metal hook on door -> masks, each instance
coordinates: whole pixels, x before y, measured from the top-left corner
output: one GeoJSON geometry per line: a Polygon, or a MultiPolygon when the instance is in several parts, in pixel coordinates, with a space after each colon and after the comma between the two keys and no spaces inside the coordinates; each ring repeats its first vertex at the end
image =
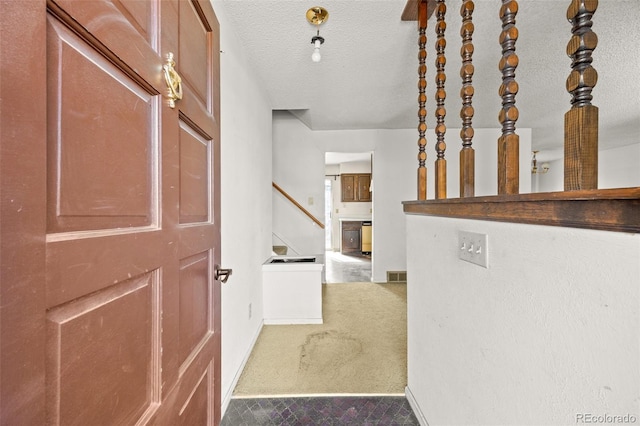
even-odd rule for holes
{"type": "Polygon", "coordinates": [[[175,69],[174,55],[171,52],[166,55],[166,62],[163,66],[164,75],[166,83],[168,87],[168,91],[169,105],[171,108],[175,108],[175,102],[182,99],[182,91],[181,78],[175,69]]]}
{"type": "Polygon", "coordinates": [[[229,278],[232,274],[232,269],[221,269],[219,265],[215,265],[214,270],[215,268],[214,277],[215,279],[221,281],[221,283],[226,283],[229,278]]]}

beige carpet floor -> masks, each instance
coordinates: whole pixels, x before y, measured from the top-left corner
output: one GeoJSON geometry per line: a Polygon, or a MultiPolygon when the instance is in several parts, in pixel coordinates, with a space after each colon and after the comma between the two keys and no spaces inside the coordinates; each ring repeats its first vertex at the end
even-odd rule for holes
{"type": "Polygon", "coordinates": [[[264,325],[234,392],[234,396],[245,396],[344,393],[404,394],[407,381],[406,342],[406,284],[347,283],[323,285],[323,313],[324,323],[320,325],[264,325]]]}

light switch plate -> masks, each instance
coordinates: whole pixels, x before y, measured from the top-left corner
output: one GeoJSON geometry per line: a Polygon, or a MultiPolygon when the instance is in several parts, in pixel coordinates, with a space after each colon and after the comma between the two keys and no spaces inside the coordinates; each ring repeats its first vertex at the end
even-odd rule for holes
{"type": "Polygon", "coordinates": [[[488,235],[484,234],[465,231],[459,231],[458,246],[458,251],[459,259],[476,264],[483,267],[488,268],[488,253],[489,249],[488,244],[488,235]]]}

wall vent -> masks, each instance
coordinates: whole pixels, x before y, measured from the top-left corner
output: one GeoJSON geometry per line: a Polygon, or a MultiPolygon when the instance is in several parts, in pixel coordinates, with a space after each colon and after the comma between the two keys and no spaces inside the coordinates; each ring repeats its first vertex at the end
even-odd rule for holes
{"type": "Polygon", "coordinates": [[[387,282],[392,283],[406,283],[407,281],[407,272],[405,271],[387,271],[387,282]]]}

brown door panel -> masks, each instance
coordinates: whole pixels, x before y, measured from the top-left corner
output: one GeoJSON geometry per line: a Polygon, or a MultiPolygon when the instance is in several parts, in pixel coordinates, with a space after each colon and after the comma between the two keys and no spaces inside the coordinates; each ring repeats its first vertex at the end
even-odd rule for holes
{"type": "Polygon", "coordinates": [[[48,417],[51,424],[97,425],[102,424],[131,424],[151,408],[155,392],[150,382],[159,375],[159,354],[160,343],[159,274],[155,271],[136,278],[122,282],[105,290],[63,305],[49,311],[47,317],[47,385],[48,417]]]}
{"type": "Polygon", "coordinates": [[[155,40],[158,36],[158,13],[161,3],[156,0],[149,1],[129,0],[94,0],[88,1],[66,0],[47,0],[48,9],[62,21],[85,38],[107,57],[119,66],[138,76],[148,84],[156,89],[157,93],[164,93],[165,87],[164,80],[160,71],[162,63],[162,52],[157,52],[154,46],[155,40]]]}
{"type": "Polygon", "coordinates": [[[200,343],[206,338],[211,328],[211,313],[209,308],[212,295],[210,291],[211,262],[210,253],[207,251],[181,260],[179,276],[179,326],[180,360],[182,366],[190,356],[193,356],[200,343]]]}
{"type": "Polygon", "coordinates": [[[211,189],[213,176],[211,168],[213,157],[213,141],[206,139],[184,121],[180,119],[179,150],[180,178],[179,183],[179,224],[208,222],[212,219],[211,210],[213,206],[211,197],[212,193],[211,189]]]}
{"type": "Polygon", "coordinates": [[[156,133],[153,128],[157,123],[158,97],[149,93],[52,16],[48,26],[48,183],[48,233],[148,226],[157,221],[155,217],[157,208],[154,204],[158,178],[154,160],[157,155],[158,143],[156,133]]]}
{"type": "Polygon", "coordinates": [[[182,71],[182,77],[192,90],[195,98],[200,100],[202,104],[208,107],[212,104],[211,100],[210,69],[212,62],[212,49],[211,24],[212,16],[206,17],[199,3],[179,2],[179,53],[177,61],[182,71]]]}
{"type": "Polygon", "coordinates": [[[206,383],[206,390],[209,395],[214,393],[216,386],[216,369],[215,365],[219,362],[218,350],[215,336],[211,333],[202,343],[196,356],[188,359],[186,364],[181,367],[180,380],[176,381],[173,387],[163,386],[163,402],[149,419],[149,423],[160,426],[185,424],[190,425],[189,423],[185,423],[185,419],[190,419],[195,417],[209,419],[203,423],[191,423],[192,424],[208,424],[215,419],[218,423],[222,414],[216,411],[219,407],[214,398],[209,398],[208,405],[204,407],[198,403],[199,393],[203,391],[202,383],[206,383]]]}
{"type": "Polygon", "coordinates": [[[0,242],[2,249],[1,372],[2,408],[0,424],[219,424],[220,416],[220,283],[214,279],[214,265],[220,262],[220,199],[219,58],[218,25],[209,2],[113,0],[51,1],[2,3],[2,78],[16,83],[16,92],[0,87],[2,99],[12,99],[10,113],[3,102],[1,174],[3,181],[0,242]],[[162,67],[167,52],[175,53],[177,71],[184,76],[183,98],[173,109],[169,107],[162,67]],[[13,28],[7,16],[19,16],[23,34],[13,28]],[[22,39],[47,43],[41,49],[23,45],[22,39]],[[20,141],[5,137],[7,128],[20,133],[20,141]],[[21,167],[12,167],[7,158],[13,158],[21,167]],[[24,116],[32,121],[23,127],[24,116]]]}
{"type": "Polygon", "coordinates": [[[151,230],[121,234],[72,239],[71,235],[65,235],[65,239],[57,241],[56,236],[50,236],[47,245],[47,258],[46,301],[49,309],[132,278],[162,267],[162,260],[171,254],[169,241],[159,230],[151,230]]]}

